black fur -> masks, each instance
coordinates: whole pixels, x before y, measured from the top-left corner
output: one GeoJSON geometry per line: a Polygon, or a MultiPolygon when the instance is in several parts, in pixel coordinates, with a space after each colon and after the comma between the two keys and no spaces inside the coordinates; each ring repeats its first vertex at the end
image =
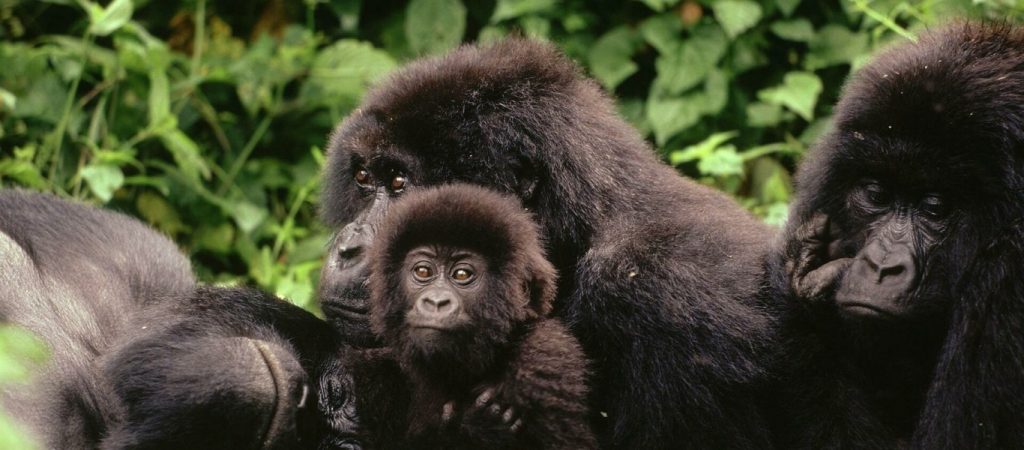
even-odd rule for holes
{"type": "Polygon", "coordinates": [[[776,415],[779,448],[948,448],[965,449],[1018,448],[1024,440],[1024,287],[1021,276],[1024,265],[1024,157],[1024,30],[1007,25],[958,23],[924,35],[919,42],[896,46],[875,58],[850,80],[836,109],[835,127],[816,147],[797,175],[797,196],[772,273],[788,314],[785,328],[788,338],[786,380],[776,415]],[[918,288],[900,302],[916,308],[917,313],[862,327],[837,312],[834,295],[797,299],[787,275],[805,247],[800,233],[821,214],[828,217],[833,245],[821,244],[830,258],[855,255],[868,232],[852,212],[847,194],[865,179],[882,180],[900,194],[935,191],[946,195],[945,225],[937,232],[941,236],[925,260],[918,288]]]}
{"type": "Polygon", "coordinates": [[[597,447],[587,424],[586,397],[586,363],[578,343],[557,320],[547,318],[555,292],[555,270],[545,258],[534,225],[515,199],[502,196],[479,187],[461,185],[416,192],[398,204],[385,221],[371,255],[371,320],[374,328],[383,338],[410,379],[413,396],[409,414],[411,439],[421,447],[586,449],[597,447]],[[404,263],[408,251],[425,245],[465,250],[482,256],[487,262],[484,286],[466,292],[458,308],[470,321],[443,332],[443,339],[420,342],[407,325],[415,300],[409,297],[402,281],[408,277],[404,263]],[[425,446],[421,434],[440,433],[439,441],[425,446]],[[486,416],[492,406],[498,414],[491,419],[486,416]],[[443,411],[447,402],[452,409],[444,419],[443,411]],[[484,400],[477,401],[483,391],[490,390],[484,400]],[[508,433],[501,433],[501,425],[511,428],[508,433]]]}
{"type": "Polygon", "coordinates": [[[570,61],[548,44],[512,38],[490,46],[466,46],[443,57],[415,61],[368,94],[361,107],[340,125],[331,138],[322,199],[323,219],[339,231],[321,278],[321,300],[326,315],[352,343],[378,346],[368,328],[365,253],[393,198],[423,187],[460,181],[515,195],[538,219],[550,258],[562,276],[553,313],[570,327],[595,365],[591,409],[605,445],[626,448],[763,448],[766,438],[762,418],[749,402],[765,373],[766,349],[772,347],[772,318],[753,303],[769,230],[725,195],[681,177],[661,161],[635,131],[615,113],[613,102],[570,61]]]}
{"type": "Polygon", "coordinates": [[[71,203],[52,196],[18,191],[0,191],[0,311],[3,321],[23,326],[40,336],[51,348],[50,358],[29,386],[4,386],[4,406],[45,448],[294,448],[327,433],[338,443],[353,439],[354,430],[344,430],[345,422],[323,427],[313,399],[300,409],[304,391],[316,400],[319,372],[326,362],[334,361],[337,344],[332,328],[301,309],[252,289],[196,288],[188,262],[170,240],[127,216],[71,203]]]}

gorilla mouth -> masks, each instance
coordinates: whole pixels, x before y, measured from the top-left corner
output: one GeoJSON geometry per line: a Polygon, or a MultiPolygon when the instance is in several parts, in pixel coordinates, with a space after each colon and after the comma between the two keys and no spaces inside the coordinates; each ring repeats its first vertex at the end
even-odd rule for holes
{"type": "Polygon", "coordinates": [[[844,302],[839,302],[838,306],[851,315],[859,317],[877,317],[894,318],[898,315],[885,308],[880,307],[876,304],[862,301],[848,301],[844,302]]]}
{"type": "Polygon", "coordinates": [[[368,321],[369,311],[368,306],[357,306],[341,300],[334,300],[332,301],[323,301],[321,307],[325,315],[335,318],[340,318],[350,321],[359,322],[368,321]]]}

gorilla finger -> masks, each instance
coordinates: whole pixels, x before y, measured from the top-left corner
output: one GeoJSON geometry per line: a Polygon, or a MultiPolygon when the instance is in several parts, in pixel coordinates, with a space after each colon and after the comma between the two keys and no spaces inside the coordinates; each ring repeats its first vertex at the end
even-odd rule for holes
{"type": "Polygon", "coordinates": [[[446,424],[450,422],[454,415],[454,402],[450,401],[443,405],[442,410],[442,417],[441,415],[442,424],[446,424]]]}
{"type": "Polygon", "coordinates": [[[477,398],[475,401],[475,407],[481,408],[487,406],[492,400],[494,396],[494,388],[488,388],[483,391],[477,398]]]}
{"type": "Polygon", "coordinates": [[[495,416],[501,416],[502,414],[502,409],[500,405],[498,404],[493,404],[488,407],[488,412],[495,416]]]}
{"type": "Polygon", "coordinates": [[[518,419],[510,426],[509,430],[514,432],[517,431],[522,428],[523,424],[522,419],[518,419]]]}
{"type": "Polygon", "coordinates": [[[502,421],[507,424],[512,422],[515,417],[515,408],[511,406],[506,409],[502,415],[502,421]]]}
{"type": "Polygon", "coordinates": [[[797,294],[802,298],[813,300],[819,300],[829,295],[836,287],[843,274],[852,263],[853,258],[843,258],[829,262],[817,269],[809,273],[801,280],[797,294]]]}

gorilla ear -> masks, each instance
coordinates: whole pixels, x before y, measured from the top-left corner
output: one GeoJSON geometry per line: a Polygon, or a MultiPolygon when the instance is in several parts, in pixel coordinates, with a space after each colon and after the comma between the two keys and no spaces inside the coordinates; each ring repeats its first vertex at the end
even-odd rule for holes
{"type": "Polygon", "coordinates": [[[547,316],[551,311],[557,287],[556,282],[557,276],[554,268],[547,260],[539,256],[534,256],[528,275],[528,280],[526,284],[526,289],[529,299],[529,307],[541,317],[547,316]]]}

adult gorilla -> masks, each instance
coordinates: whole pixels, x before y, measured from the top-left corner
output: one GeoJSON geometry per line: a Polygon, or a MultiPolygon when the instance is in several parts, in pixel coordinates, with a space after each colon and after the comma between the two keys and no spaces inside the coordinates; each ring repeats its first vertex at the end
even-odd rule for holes
{"type": "Polygon", "coordinates": [[[592,412],[607,414],[607,423],[597,424],[605,445],[626,448],[763,448],[766,436],[760,415],[749,400],[765,372],[765,348],[772,345],[772,319],[752,303],[770,230],[722,194],[683,178],[660,161],[633,129],[615,113],[612,101],[571,62],[548,44],[512,38],[490,46],[460,48],[447,56],[416,61],[370,93],[359,108],[331,136],[321,210],[326,221],[338,230],[320,281],[323,312],[350,341],[366,346],[378,345],[367,323],[366,251],[378,225],[395,198],[420,187],[460,181],[484,186],[516,196],[538,219],[547,240],[548,253],[562,276],[554,310],[580,340],[594,365],[592,412]]]}
{"type": "Polygon", "coordinates": [[[785,233],[785,248],[775,264],[776,284],[787,300],[786,334],[790,339],[787,387],[781,391],[778,443],[782,448],[1019,448],[1024,438],[1024,241],[1024,30],[1003,25],[957,24],[880,55],[851,79],[837,108],[835,128],[817,147],[797,176],[798,196],[785,233]]]}
{"type": "Polygon", "coordinates": [[[347,363],[331,326],[296,306],[248,288],[196,288],[189,263],[170,240],[128,216],[68,202],[49,195],[0,190],[0,320],[33,330],[51,349],[50,357],[29,386],[8,385],[0,393],[3,408],[25,424],[44,448],[187,448],[286,449],[331,444],[333,448],[358,448],[349,397],[352,384],[344,385],[347,363]]]}

